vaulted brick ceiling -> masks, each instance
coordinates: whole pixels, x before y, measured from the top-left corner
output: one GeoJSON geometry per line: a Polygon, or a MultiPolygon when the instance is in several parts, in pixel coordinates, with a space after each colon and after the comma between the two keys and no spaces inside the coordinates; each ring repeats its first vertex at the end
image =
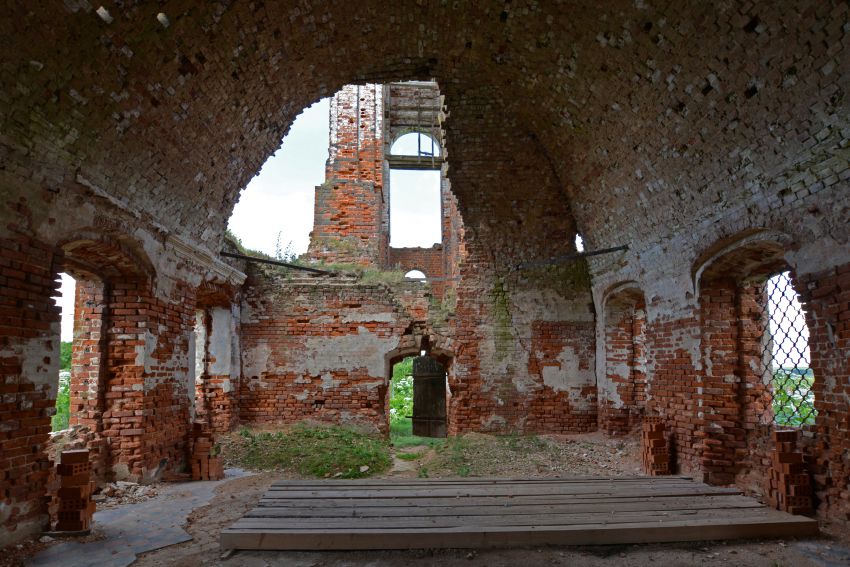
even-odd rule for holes
{"type": "MultiPolygon", "coordinates": [[[[1,153],[7,172],[35,161],[43,166],[34,182],[53,190],[75,182],[87,183],[174,231],[215,249],[239,192],[279,144],[295,116],[308,104],[350,82],[437,78],[451,113],[446,125],[451,180],[471,232],[493,257],[533,257],[569,249],[576,225],[593,247],[628,243],[646,249],[670,235],[738,210],[769,211],[795,199],[793,176],[836,157],[850,138],[846,93],[850,87],[846,2],[748,2],[745,14],[737,2],[507,2],[317,2],[224,2],[106,3],[112,22],[105,22],[84,2],[68,1],[52,8],[31,2],[6,11],[0,32],[13,45],[2,50],[1,153]],[[160,10],[168,17],[167,28],[156,17],[160,10]]],[[[838,214],[825,212],[827,225],[838,214]]]]}

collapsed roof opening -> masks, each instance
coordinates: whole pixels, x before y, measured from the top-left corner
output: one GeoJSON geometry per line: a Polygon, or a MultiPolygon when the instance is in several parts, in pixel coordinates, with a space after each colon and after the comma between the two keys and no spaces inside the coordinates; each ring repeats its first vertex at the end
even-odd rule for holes
{"type": "Polygon", "coordinates": [[[328,155],[328,143],[329,129],[328,118],[330,99],[326,98],[319,101],[304,110],[295,120],[280,146],[266,161],[260,171],[242,191],[228,223],[229,230],[245,248],[272,256],[284,261],[289,261],[308,250],[309,235],[313,227],[314,187],[323,183],[328,155]]]}

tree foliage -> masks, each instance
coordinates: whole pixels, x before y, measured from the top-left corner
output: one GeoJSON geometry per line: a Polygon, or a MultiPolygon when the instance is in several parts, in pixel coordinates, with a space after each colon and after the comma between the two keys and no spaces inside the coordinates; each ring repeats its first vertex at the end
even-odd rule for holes
{"type": "Polygon", "coordinates": [[[413,379],[412,375],[413,357],[407,357],[393,367],[393,375],[391,385],[390,413],[392,421],[406,420],[407,416],[411,416],[413,411],[413,379]]]}
{"type": "Polygon", "coordinates": [[[59,377],[59,383],[56,401],[56,412],[51,420],[52,431],[60,431],[69,427],[70,407],[70,371],[61,371],[59,377]]]}
{"type": "Polygon", "coordinates": [[[72,342],[62,341],[60,345],[60,370],[70,370],[71,366],[72,346],[72,342]]]}
{"type": "Polygon", "coordinates": [[[773,408],[775,424],[783,426],[797,426],[814,424],[817,413],[814,404],[814,393],[812,389],[814,378],[812,369],[792,369],[778,368],[773,375],[773,408]]]}

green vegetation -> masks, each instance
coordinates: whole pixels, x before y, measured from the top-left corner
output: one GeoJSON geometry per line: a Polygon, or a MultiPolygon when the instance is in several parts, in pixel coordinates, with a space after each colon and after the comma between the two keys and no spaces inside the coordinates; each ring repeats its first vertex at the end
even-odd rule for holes
{"type": "Polygon", "coordinates": [[[60,345],[60,370],[65,370],[70,371],[71,367],[72,346],[72,342],[62,341],[60,345]]]}
{"type": "Polygon", "coordinates": [[[70,372],[66,371],[61,371],[59,377],[59,382],[56,400],[56,412],[51,420],[52,431],[60,431],[69,428],[70,406],[70,372]]]}
{"type": "Polygon", "coordinates": [[[235,441],[226,448],[228,462],[254,470],[290,470],[305,476],[343,478],[361,478],[386,471],[390,466],[391,460],[387,441],[342,426],[311,426],[299,424],[285,431],[273,432],[254,432],[247,428],[242,428],[235,441]]]}
{"type": "Polygon", "coordinates": [[[413,407],[413,383],[412,370],[414,357],[407,357],[393,366],[393,375],[391,381],[391,388],[390,411],[391,421],[403,421],[408,422],[411,421],[405,418],[412,415],[413,407]]]}
{"type": "Polygon", "coordinates": [[[414,453],[397,453],[396,456],[397,458],[408,461],[412,461],[417,459],[421,457],[425,453],[419,452],[414,453]]]}
{"type": "Polygon", "coordinates": [[[52,431],[60,431],[69,428],[70,406],[70,376],[72,349],[72,342],[62,341],[60,344],[60,370],[58,387],[55,406],[56,412],[51,419],[51,423],[52,431]]]}
{"type": "Polygon", "coordinates": [[[817,413],[814,404],[814,393],[812,389],[814,381],[814,375],[812,369],[780,368],[773,373],[773,408],[775,424],[783,426],[798,426],[814,424],[817,413]]]}

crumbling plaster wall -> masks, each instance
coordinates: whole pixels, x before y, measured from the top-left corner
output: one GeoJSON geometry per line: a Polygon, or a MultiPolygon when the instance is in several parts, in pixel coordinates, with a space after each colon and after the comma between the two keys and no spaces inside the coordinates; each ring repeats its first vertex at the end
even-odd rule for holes
{"type": "Polygon", "coordinates": [[[368,284],[351,277],[321,278],[298,277],[252,265],[246,285],[241,309],[242,377],[240,385],[240,417],[242,422],[258,424],[286,424],[306,420],[339,424],[354,424],[387,434],[388,423],[385,408],[388,377],[386,364],[390,353],[399,348],[405,336],[410,334],[412,318],[385,283],[368,284]]]}
{"type": "MultiPolygon", "coordinates": [[[[100,20],[90,4],[70,2],[59,8],[30,7],[2,20],[2,35],[13,39],[15,48],[3,51],[0,78],[3,169],[0,174],[7,295],[15,322],[1,343],[5,388],[11,383],[14,407],[37,421],[10,428],[6,440],[38,445],[58,347],[46,337],[55,334],[56,316],[45,299],[52,293],[51,277],[60,266],[53,256],[68,211],[88,207],[105,214],[81,223],[140,242],[158,273],[177,273],[191,263],[175,235],[215,251],[237,194],[273,150],[300,109],[346,83],[436,77],[453,112],[446,126],[453,188],[468,231],[469,260],[460,269],[467,282],[458,289],[458,353],[472,353],[488,331],[481,322],[492,316],[490,291],[518,263],[567,251],[577,225],[590,249],[628,243],[629,253],[591,261],[595,305],[612,285],[636,280],[647,299],[649,409],[669,417],[681,465],[698,467],[700,443],[698,294],[692,266],[706,248],[745,229],[772,228],[789,235],[787,258],[812,306],[807,313],[823,380],[817,395],[829,405],[817,427],[821,489],[836,510],[846,507],[848,385],[846,308],[848,139],[848,4],[813,1],[798,3],[599,3],[510,5],[346,3],[204,4],[170,12],[168,28],[156,22],[159,5],[139,4],[113,8],[111,22],[100,20]]],[[[29,522],[29,509],[9,513],[8,503],[35,502],[26,486],[38,486],[39,456],[13,455],[3,492],[6,525],[29,522]]],[[[472,355],[463,354],[461,384],[482,379],[472,355]]],[[[156,277],[157,296],[176,285],[170,277],[156,277]]],[[[472,390],[463,403],[476,403],[472,390]]]]}

